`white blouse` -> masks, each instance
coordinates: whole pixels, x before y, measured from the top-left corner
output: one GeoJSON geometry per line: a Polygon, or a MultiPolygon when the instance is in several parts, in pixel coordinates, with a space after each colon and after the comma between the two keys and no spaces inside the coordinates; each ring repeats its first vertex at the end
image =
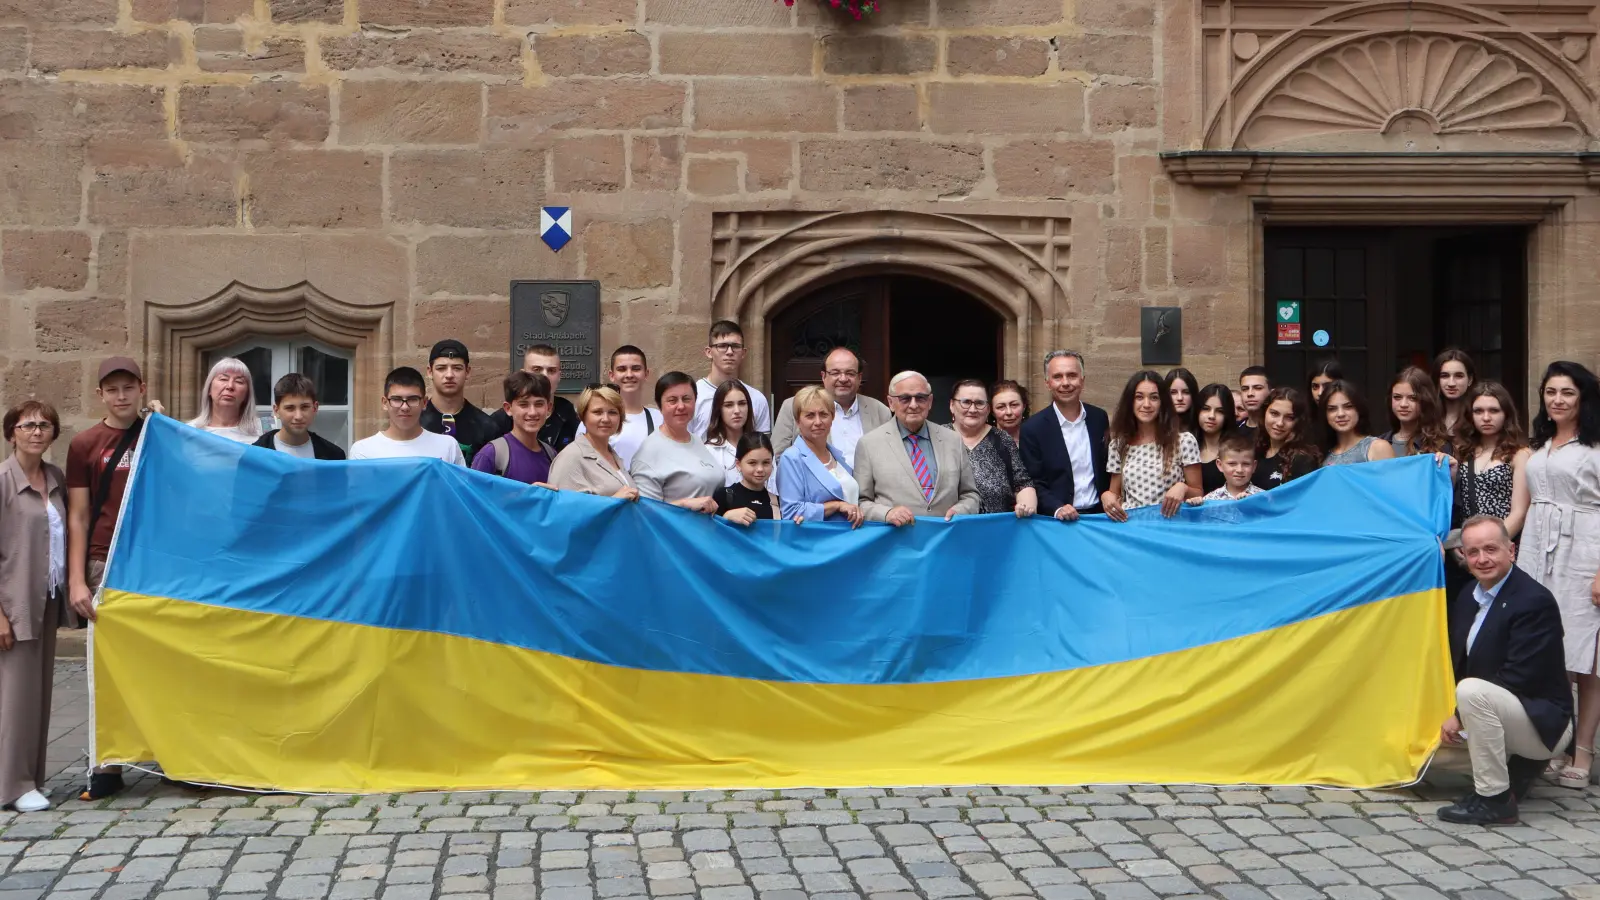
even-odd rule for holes
{"type": "Polygon", "coordinates": [[[731,486],[741,481],[736,453],[737,449],[736,443],[732,444],[724,442],[717,444],[705,444],[706,448],[716,460],[725,470],[724,486],[731,486]]]}
{"type": "Polygon", "coordinates": [[[844,499],[849,504],[856,505],[859,501],[859,484],[852,474],[839,463],[836,458],[824,467],[839,482],[844,499]]]}
{"type": "Polygon", "coordinates": [[[48,590],[51,595],[55,593],[66,584],[66,542],[64,521],[56,506],[47,499],[46,503],[49,531],[49,563],[48,590]]]}

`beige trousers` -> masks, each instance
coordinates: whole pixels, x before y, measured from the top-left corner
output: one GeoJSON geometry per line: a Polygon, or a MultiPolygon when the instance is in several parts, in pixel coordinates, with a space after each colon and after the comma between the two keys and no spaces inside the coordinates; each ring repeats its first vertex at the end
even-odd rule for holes
{"type": "Polygon", "coordinates": [[[46,760],[60,602],[53,598],[48,600],[40,636],[32,640],[16,642],[10,651],[0,651],[0,805],[9,804],[28,791],[42,788],[47,777],[46,760]]]}
{"type": "MultiPolygon", "coordinates": [[[[1481,679],[1467,678],[1457,684],[1458,716],[1467,735],[1467,743],[1472,766],[1475,789],[1481,796],[1492,796],[1509,790],[1508,755],[1514,755],[1535,760],[1551,759],[1557,751],[1545,746],[1518,698],[1507,689],[1481,679]]],[[[1556,745],[1559,749],[1571,737],[1571,723],[1556,745]]]]}

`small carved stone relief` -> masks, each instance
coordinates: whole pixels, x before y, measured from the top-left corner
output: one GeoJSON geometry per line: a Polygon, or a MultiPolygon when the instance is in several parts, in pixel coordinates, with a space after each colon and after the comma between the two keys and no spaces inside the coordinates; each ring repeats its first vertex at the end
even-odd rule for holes
{"type": "Polygon", "coordinates": [[[1234,55],[1240,60],[1250,60],[1258,54],[1260,49],[1260,41],[1258,35],[1252,32],[1235,32],[1232,39],[1232,47],[1234,55]]]}

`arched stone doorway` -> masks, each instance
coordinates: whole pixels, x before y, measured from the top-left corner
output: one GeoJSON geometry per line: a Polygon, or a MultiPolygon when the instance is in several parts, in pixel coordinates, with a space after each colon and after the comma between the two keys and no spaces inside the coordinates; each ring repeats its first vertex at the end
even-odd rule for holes
{"type": "Polygon", "coordinates": [[[1030,205],[1025,214],[966,208],[961,211],[880,209],[831,211],[767,210],[718,212],[712,215],[712,317],[739,321],[749,348],[744,377],[769,389],[780,400],[816,378],[821,366],[809,359],[787,371],[791,350],[771,345],[780,332],[789,333],[811,311],[837,305],[834,314],[881,310],[863,335],[880,335],[887,343],[869,363],[867,391],[884,394],[882,382],[898,368],[925,366],[958,377],[1036,379],[1043,351],[1069,341],[1072,316],[1067,291],[1072,242],[1070,220],[1049,204],[1030,205]],[[956,359],[982,353],[971,374],[955,375],[956,359]],[[907,298],[896,317],[896,283],[907,298]],[[914,312],[917,296],[927,303],[924,314],[914,312]],[[960,344],[946,350],[945,339],[960,339],[960,344]],[[872,290],[885,292],[880,300],[869,299],[872,290]]]}
{"type": "Polygon", "coordinates": [[[978,378],[990,384],[1003,373],[1004,321],[999,313],[971,294],[934,280],[904,275],[874,275],[840,281],[796,298],[771,317],[768,336],[770,388],[779,403],[803,385],[817,383],[825,354],[834,346],[849,346],[863,360],[863,393],[882,399],[887,392],[887,379],[900,370],[916,370],[929,377],[935,397],[931,418],[937,422],[950,422],[948,403],[953,383],[965,378],[978,378]]]}

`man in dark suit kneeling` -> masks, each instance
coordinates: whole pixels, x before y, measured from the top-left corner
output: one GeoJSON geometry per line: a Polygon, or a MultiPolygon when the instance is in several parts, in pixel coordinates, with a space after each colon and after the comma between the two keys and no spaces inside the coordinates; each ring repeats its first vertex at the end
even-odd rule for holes
{"type": "Polygon", "coordinates": [[[1515,548],[1502,520],[1491,516],[1474,516],[1462,528],[1462,552],[1476,581],[1451,602],[1448,612],[1450,646],[1457,685],[1457,712],[1441,728],[1444,743],[1468,745],[1475,791],[1437,813],[1443,821],[1461,824],[1515,824],[1518,820],[1518,800],[1526,795],[1543,767],[1571,740],[1573,708],[1566,668],[1561,617],[1556,601],[1546,588],[1514,566],[1515,548]]]}

